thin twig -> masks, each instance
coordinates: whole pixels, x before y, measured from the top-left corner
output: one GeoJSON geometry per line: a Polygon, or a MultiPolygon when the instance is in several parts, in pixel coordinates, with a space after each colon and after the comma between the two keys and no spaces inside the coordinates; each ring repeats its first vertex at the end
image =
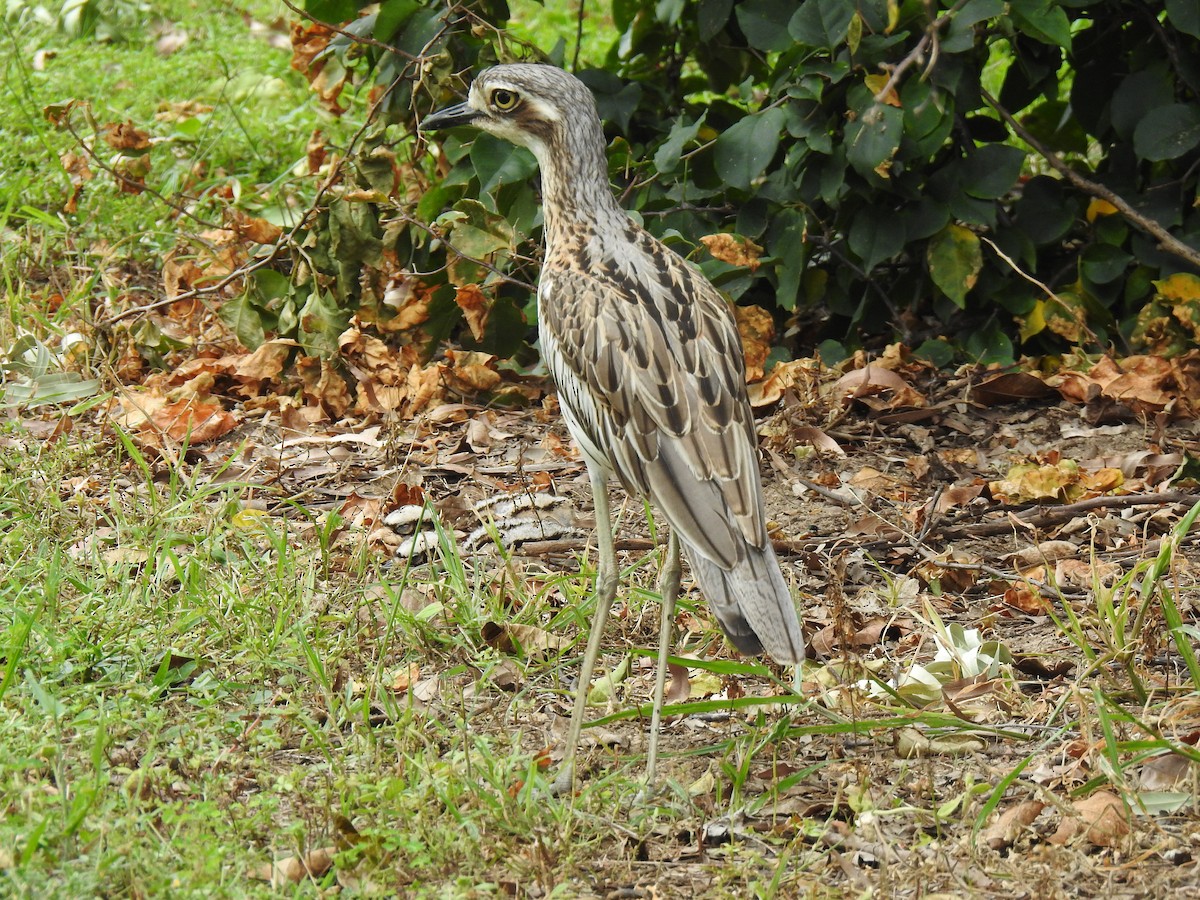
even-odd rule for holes
{"type": "Polygon", "coordinates": [[[923,57],[926,47],[931,44],[930,63],[926,70],[932,67],[938,56],[938,36],[941,27],[949,21],[968,0],[957,0],[954,6],[929,24],[921,38],[911,51],[897,64],[892,68],[888,81],[874,97],[874,101],[882,103],[894,89],[903,73],[923,57]]]}
{"type": "Polygon", "coordinates": [[[1015,518],[1020,524],[1036,528],[1042,528],[1070,520],[1085,512],[1101,508],[1125,508],[1144,505],[1159,506],[1194,503],[1200,499],[1199,495],[1183,492],[1146,493],[1096,497],[1057,507],[1050,508],[1039,506],[1014,513],[1003,521],[983,522],[972,525],[952,526],[935,529],[935,533],[943,539],[957,539],[971,537],[984,537],[1013,532],[1015,518]]]}
{"type": "Polygon", "coordinates": [[[575,48],[572,67],[573,71],[578,71],[582,41],[585,14],[586,4],[586,0],[579,0],[577,15],[575,43],[575,48]]]}

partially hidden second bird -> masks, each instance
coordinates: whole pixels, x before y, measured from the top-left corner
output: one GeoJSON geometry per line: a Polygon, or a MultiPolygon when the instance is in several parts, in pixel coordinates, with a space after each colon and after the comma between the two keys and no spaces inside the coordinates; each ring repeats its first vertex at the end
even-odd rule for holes
{"type": "Polygon", "coordinates": [[[465,101],[435,112],[422,121],[422,131],[469,125],[530,149],[540,165],[546,249],[538,290],[540,350],[557,386],[563,416],[586,461],[596,511],[598,556],[594,617],[583,662],[562,765],[553,788],[570,790],[589,686],[618,579],[607,487],[613,473],[628,493],[651,500],[669,524],[668,548],[659,576],[662,610],[646,779],[653,788],[667,663],[680,578],[679,549],[684,548],[695,580],[730,641],[745,655],[768,654],[779,663],[799,664],[805,653],[797,612],[767,532],[753,418],[746,391],[742,347],[730,305],[704,275],[632,220],[617,202],[609,182],[603,129],[592,95],[581,81],[556,66],[510,63],[486,69],[475,77],[465,101]]]}

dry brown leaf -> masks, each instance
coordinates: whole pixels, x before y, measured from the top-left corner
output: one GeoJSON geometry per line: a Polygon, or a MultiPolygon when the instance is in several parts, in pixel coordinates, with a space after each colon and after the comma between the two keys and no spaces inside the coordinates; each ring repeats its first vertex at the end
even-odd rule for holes
{"type": "Polygon", "coordinates": [[[489,670],[491,681],[500,689],[507,692],[515,692],[520,686],[522,681],[520,669],[511,658],[505,657],[489,670]]]}
{"type": "Polygon", "coordinates": [[[485,334],[486,325],[491,306],[491,301],[476,284],[469,284],[456,288],[455,302],[463,312],[466,321],[473,337],[477,341],[482,341],[485,334]]]}
{"type": "Polygon", "coordinates": [[[1049,608],[1049,604],[1040,594],[1036,588],[1025,582],[1016,582],[1008,587],[1003,596],[1004,603],[1030,615],[1041,615],[1049,608]]]}
{"type": "Polygon", "coordinates": [[[548,651],[556,652],[569,645],[569,641],[565,638],[534,626],[514,623],[498,623],[489,620],[481,629],[481,635],[487,644],[500,652],[508,654],[516,654],[519,647],[524,653],[525,658],[547,655],[548,651]]]}
{"type": "Polygon", "coordinates": [[[187,31],[173,29],[161,35],[155,42],[155,53],[161,57],[169,57],[186,45],[189,39],[187,31]]]}
{"type": "Polygon", "coordinates": [[[255,351],[242,357],[233,368],[232,373],[236,378],[244,382],[254,383],[262,381],[273,381],[279,377],[289,356],[299,345],[296,341],[288,339],[278,339],[264,342],[255,351]]]}
{"type": "Polygon", "coordinates": [[[306,145],[306,158],[309,174],[316,174],[325,162],[327,157],[327,140],[321,128],[315,128],[306,145]]]}
{"type": "Polygon", "coordinates": [[[1079,547],[1072,542],[1061,540],[1048,540],[1039,543],[1035,546],[1021,550],[1013,554],[1011,560],[1017,571],[1023,574],[1027,570],[1062,559],[1077,557],[1079,553],[1079,547]]]}
{"type": "Polygon", "coordinates": [[[446,377],[451,386],[463,393],[470,394],[492,390],[501,382],[501,376],[495,368],[496,356],[476,351],[451,350],[445,350],[445,355],[450,365],[445,371],[446,377]]]}
{"type": "Polygon", "coordinates": [[[353,526],[358,527],[370,527],[382,519],[383,500],[378,498],[362,497],[354,490],[349,495],[338,508],[338,514],[353,526]]]}
{"type": "Polygon", "coordinates": [[[216,401],[193,396],[185,399],[165,403],[150,413],[134,435],[135,440],[144,447],[162,448],[166,439],[181,444],[185,439],[192,445],[204,443],[217,439],[236,427],[237,419],[216,401]]]}
{"type": "Polygon", "coordinates": [[[151,145],[149,134],[136,128],[131,121],[121,123],[109,123],[102,129],[105,141],[115,150],[142,152],[148,150],[151,145]]]}
{"type": "Polygon", "coordinates": [[[313,357],[303,357],[297,361],[296,366],[304,385],[304,396],[309,403],[326,411],[331,419],[340,419],[354,402],[345,377],[336,369],[330,360],[313,357]]]}
{"type": "Polygon", "coordinates": [[[840,444],[822,429],[815,426],[804,425],[792,429],[791,434],[796,444],[809,444],[818,450],[844,457],[846,454],[840,444]]]}
{"type": "Polygon", "coordinates": [[[1008,372],[991,377],[977,385],[970,391],[970,399],[974,402],[987,407],[1000,403],[1009,403],[1042,398],[1052,393],[1053,389],[1037,376],[1027,372],[1008,372]]]}
{"type": "Polygon", "coordinates": [[[305,76],[327,110],[339,117],[345,110],[337,100],[344,86],[347,73],[340,63],[334,62],[333,66],[327,66],[331,58],[323,55],[330,41],[337,33],[329,26],[318,23],[307,25],[296,20],[291,27],[291,41],[293,53],[291,67],[305,76]]]}
{"type": "Polygon", "coordinates": [[[262,218],[251,216],[238,209],[232,209],[226,212],[227,225],[235,234],[239,240],[247,240],[260,244],[274,244],[283,234],[282,228],[262,218]]]}
{"type": "Polygon", "coordinates": [[[691,690],[688,667],[668,661],[668,669],[670,676],[670,681],[665,692],[664,699],[667,704],[679,703],[688,700],[691,690]]]}
{"type": "Polygon", "coordinates": [[[1082,834],[1093,845],[1118,848],[1124,844],[1131,830],[1131,813],[1126,803],[1119,797],[1107,791],[1099,791],[1072,804],[1073,814],[1064,817],[1058,829],[1048,839],[1052,844],[1065,845],[1082,834]]]}
{"type": "Polygon", "coordinates": [[[878,397],[886,401],[877,410],[894,410],[902,408],[922,408],[927,405],[923,395],[912,387],[896,372],[878,365],[869,365],[848,372],[836,381],[829,389],[831,395],[845,400],[863,400],[868,397],[878,397]]]}
{"type": "Polygon", "coordinates": [[[91,180],[94,176],[88,165],[87,156],[70,151],[66,151],[60,155],[60,162],[64,170],[68,173],[72,189],[71,195],[64,205],[64,211],[70,214],[77,213],[77,204],[85,183],[91,180]]]}
{"type": "Polygon", "coordinates": [[[432,295],[432,291],[412,278],[402,278],[389,285],[384,294],[384,304],[395,311],[395,315],[389,320],[379,323],[382,329],[389,332],[401,332],[415,328],[427,321],[430,315],[429,306],[432,295]]]}
{"type": "Polygon", "coordinates": [[[913,574],[927,584],[937,583],[944,592],[961,593],[967,590],[977,582],[981,573],[975,566],[979,561],[963,551],[952,550],[944,553],[935,558],[925,560],[914,568],[913,574]],[[947,565],[949,563],[958,564],[953,566],[947,565]]]}
{"type": "Polygon", "coordinates": [[[1117,361],[1109,357],[1102,358],[1087,372],[1063,371],[1047,378],[1047,383],[1057,389],[1064,398],[1080,403],[1094,404],[1100,398],[1119,404],[1132,414],[1147,416],[1168,410],[1173,418],[1194,417],[1197,413],[1196,398],[1200,396],[1200,351],[1192,351],[1182,356],[1169,359],[1157,356],[1133,356],[1117,361]]]}
{"type": "Polygon", "coordinates": [[[921,758],[936,756],[958,757],[981,752],[986,749],[986,742],[978,736],[966,733],[955,733],[932,736],[914,727],[902,727],[894,734],[894,745],[897,756],[904,759],[921,758]]]}
{"type": "Polygon", "coordinates": [[[1178,753],[1169,752],[1153,758],[1143,765],[1138,774],[1138,782],[1143,791],[1167,791],[1175,789],[1190,781],[1198,767],[1189,758],[1178,753]]]}
{"type": "Polygon", "coordinates": [[[820,380],[821,366],[818,360],[807,358],[777,363],[762,381],[747,385],[751,405],[756,408],[771,405],[779,401],[787,390],[794,390],[803,396],[814,395],[820,380]]]}
{"type": "Polygon", "coordinates": [[[300,857],[289,857],[255,868],[249,872],[249,877],[257,880],[268,881],[275,887],[280,887],[286,884],[297,884],[307,878],[318,879],[326,875],[333,866],[334,855],[337,851],[336,845],[312,850],[300,857]]]}
{"type": "Polygon", "coordinates": [[[745,237],[726,233],[718,233],[701,237],[700,241],[714,258],[732,265],[746,267],[752,272],[756,271],[760,264],[759,259],[763,251],[762,247],[745,237]]]}
{"type": "Polygon", "coordinates": [[[775,332],[774,320],[767,311],[757,306],[734,306],[734,311],[737,327],[742,340],[744,358],[746,369],[745,377],[747,382],[761,381],[764,375],[764,367],[770,353],[775,332]]]}
{"type": "Polygon", "coordinates": [[[996,821],[984,830],[983,837],[986,844],[993,850],[999,851],[1012,846],[1023,832],[1031,826],[1046,806],[1043,802],[1028,800],[1010,807],[1003,812],[996,821]]]}
{"type": "Polygon", "coordinates": [[[416,683],[420,676],[420,668],[418,664],[414,662],[402,667],[394,672],[391,677],[389,682],[389,686],[392,691],[398,693],[404,693],[408,691],[410,687],[416,683]]]}

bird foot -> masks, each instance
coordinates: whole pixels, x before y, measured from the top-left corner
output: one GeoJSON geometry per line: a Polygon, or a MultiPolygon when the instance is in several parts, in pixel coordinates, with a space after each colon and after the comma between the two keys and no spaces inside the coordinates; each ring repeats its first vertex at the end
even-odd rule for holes
{"type": "Polygon", "coordinates": [[[636,794],[633,801],[635,806],[646,806],[652,803],[655,799],[659,792],[659,785],[655,782],[647,781],[636,794]]]}
{"type": "Polygon", "coordinates": [[[573,761],[568,761],[563,764],[549,788],[549,795],[553,797],[568,796],[572,794],[574,790],[574,766],[573,761]]]}

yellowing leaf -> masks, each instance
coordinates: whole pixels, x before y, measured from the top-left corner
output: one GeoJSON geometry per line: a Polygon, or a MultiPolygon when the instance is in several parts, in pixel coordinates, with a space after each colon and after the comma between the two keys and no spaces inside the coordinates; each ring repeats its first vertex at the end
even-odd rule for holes
{"type": "Polygon", "coordinates": [[[894,86],[888,90],[887,94],[882,97],[878,97],[879,93],[888,85],[889,80],[889,76],[885,74],[873,74],[865,76],[864,80],[865,86],[882,102],[895,107],[899,107],[902,105],[898,94],[894,86]]]}
{"type": "Polygon", "coordinates": [[[250,508],[246,508],[239,511],[232,516],[230,521],[233,526],[239,530],[254,531],[261,531],[263,520],[270,515],[264,510],[250,508]]]}
{"type": "Polygon", "coordinates": [[[1165,279],[1152,281],[1162,299],[1175,303],[1200,300],[1200,277],[1189,273],[1177,273],[1165,279]]]}
{"type": "Polygon", "coordinates": [[[1118,212],[1117,208],[1112,204],[1105,200],[1097,198],[1091,200],[1086,211],[1086,218],[1089,223],[1093,223],[1098,217],[1110,215],[1114,214],[1118,212]]]}
{"type": "Polygon", "coordinates": [[[1027,316],[1019,318],[1019,334],[1022,344],[1032,337],[1038,334],[1046,328],[1045,306],[1047,301],[1037,300],[1027,316]]]}
{"type": "Polygon", "coordinates": [[[988,487],[994,498],[1008,503],[1047,499],[1066,501],[1075,499],[1082,491],[1078,464],[1070,460],[1062,460],[1053,465],[1021,464],[1012,467],[1004,479],[990,482],[988,487]]]}
{"type": "Polygon", "coordinates": [[[937,286],[960,308],[964,307],[966,294],[974,287],[983,265],[982,254],[978,237],[966,227],[951,223],[932,237],[928,245],[927,258],[931,276],[937,286]]]}

